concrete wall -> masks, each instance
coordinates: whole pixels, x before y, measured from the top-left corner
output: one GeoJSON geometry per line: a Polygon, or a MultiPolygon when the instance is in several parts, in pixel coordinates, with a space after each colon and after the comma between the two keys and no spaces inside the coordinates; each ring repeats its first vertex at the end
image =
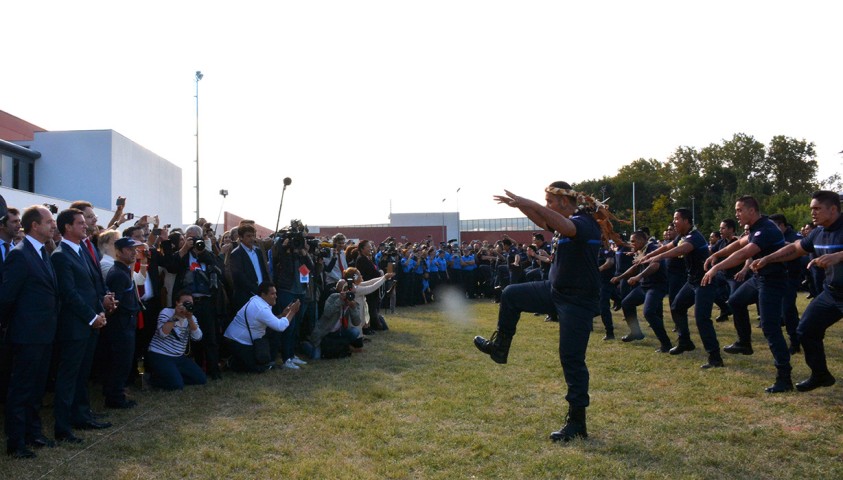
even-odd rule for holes
{"type": "MultiPolygon", "coordinates": [[[[102,211],[113,211],[118,194],[127,197],[126,212],[134,213],[138,217],[145,214],[158,214],[162,224],[180,225],[182,221],[182,173],[179,167],[112,130],[36,132],[34,140],[29,142],[15,142],[41,152],[42,157],[35,161],[35,190],[38,194],[67,201],[86,200],[102,211]]],[[[98,214],[103,224],[112,216],[105,218],[98,214]]]]}

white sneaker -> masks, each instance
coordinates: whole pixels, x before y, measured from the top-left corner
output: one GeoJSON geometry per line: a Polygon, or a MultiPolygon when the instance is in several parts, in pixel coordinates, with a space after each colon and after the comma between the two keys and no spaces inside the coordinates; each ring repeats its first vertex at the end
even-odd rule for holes
{"type": "Polygon", "coordinates": [[[288,359],[282,366],[282,368],[291,369],[296,370],[301,368],[293,362],[293,359],[288,359]]]}
{"type": "Polygon", "coordinates": [[[297,365],[305,365],[308,363],[307,362],[303,360],[296,356],[295,356],[290,359],[290,360],[297,365]]]}

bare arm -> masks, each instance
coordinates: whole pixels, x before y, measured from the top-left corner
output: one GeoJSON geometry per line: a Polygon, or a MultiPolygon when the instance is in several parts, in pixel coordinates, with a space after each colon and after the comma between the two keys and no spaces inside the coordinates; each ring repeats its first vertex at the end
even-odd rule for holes
{"type": "Polygon", "coordinates": [[[574,237],[576,234],[576,227],[572,221],[561,214],[541,205],[537,202],[519,196],[505,190],[505,195],[497,195],[492,198],[499,203],[518,209],[537,225],[544,226],[549,230],[555,231],[566,237],[574,237]]]}

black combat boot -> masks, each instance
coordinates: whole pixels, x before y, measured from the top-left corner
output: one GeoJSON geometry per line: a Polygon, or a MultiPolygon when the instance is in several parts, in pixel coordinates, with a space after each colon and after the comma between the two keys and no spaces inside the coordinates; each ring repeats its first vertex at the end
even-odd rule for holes
{"type": "Polygon", "coordinates": [[[489,355],[495,363],[506,364],[508,355],[512,340],[512,336],[507,334],[503,334],[496,330],[488,340],[480,336],[474,337],[474,344],[480,351],[489,355]]]}
{"type": "Polygon", "coordinates": [[[580,438],[584,439],[588,437],[586,425],[586,408],[570,406],[566,419],[566,423],[561,429],[550,434],[550,439],[555,442],[568,442],[576,438],[580,438]]]}
{"type": "Polygon", "coordinates": [[[764,389],[768,393],[781,393],[791,391],[795,388],[794,387],[791,376],[791,370],[790,366],[785,367],[777,367],[777,375],[774,384],[764,389]]]}

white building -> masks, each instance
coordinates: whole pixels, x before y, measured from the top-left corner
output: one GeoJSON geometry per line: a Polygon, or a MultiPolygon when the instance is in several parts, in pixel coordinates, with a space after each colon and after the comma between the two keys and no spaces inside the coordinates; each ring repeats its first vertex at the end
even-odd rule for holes
{"type": "MultiPolygon", "coordinates": [[[[162,224],[182,225],[182,175],[181,168],[112,130],[72,131],[30,131],[29,135],[23,134],[17,137],[7,133],[8,141],[0,140],[0,193],[9,205],[22,209],[30,205],[46,203],[55,204],[60,210],[77,200],[87,200],[93,204],[102,224],[112,217],[117,196],[127,197],[126,211],[139,216],[146,214],[158,214],[162,224]]],[[[31,125],[2,112],[6,127],[16,119],[23,125],[31,125]]]]}

